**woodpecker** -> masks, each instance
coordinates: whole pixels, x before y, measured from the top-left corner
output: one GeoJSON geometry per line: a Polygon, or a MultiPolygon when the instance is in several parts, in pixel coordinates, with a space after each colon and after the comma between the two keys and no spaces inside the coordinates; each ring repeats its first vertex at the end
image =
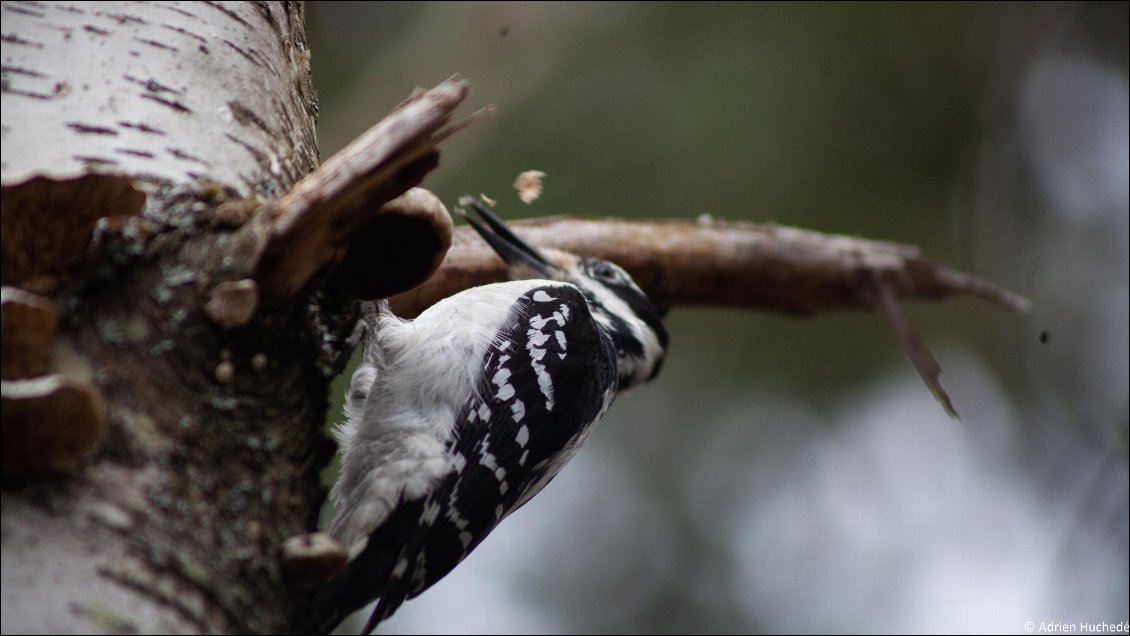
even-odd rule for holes
{"type": "Polygon", "coordinates": [[[330,496],[336,507],[328,530],[351,554],[346,569],[318,592],[313,605],[320,629],[327,634],[351,613],[376,600],[377,604],[362,633],[367,634],[409,598],[416,596],[448,574],[502,521],[545,487],[585,441],[619,392],[655,378],[662,365],[669,340],[660,313],[624,270],[611,262],[528,245],[481,203],[464,198],[482,219],[457,206],[456,210],[506,263],[511,281],[472,288],[441,301],[408,322],[391,314],[386,303],[370,306],[363,362],[353,375],[345,409],[346,421],[334,431],[341,452],[341,470],[330,496]]]}

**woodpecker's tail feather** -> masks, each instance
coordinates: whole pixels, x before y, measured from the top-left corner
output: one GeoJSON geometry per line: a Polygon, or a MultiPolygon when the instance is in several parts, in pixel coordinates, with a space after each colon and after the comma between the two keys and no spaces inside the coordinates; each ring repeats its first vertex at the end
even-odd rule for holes
{"type": "Polygon", "coordinates": [[[369,634],[377,624],[392,615],[409,594],[408,585],[411,578],[412,567],[395,574],[396,565],[404,558],[411,564],[415,559],[415,552],[419,550],[419,521],[425,499],[421,498],[410,502],[402,502],[391,516],[371,533],[364,549],[350,560],[344,572],[328,582],[316,593],[313,605],[318,634],[329,634],[351,614],[374,601],[379,601],[361,634],[369,634]]]}

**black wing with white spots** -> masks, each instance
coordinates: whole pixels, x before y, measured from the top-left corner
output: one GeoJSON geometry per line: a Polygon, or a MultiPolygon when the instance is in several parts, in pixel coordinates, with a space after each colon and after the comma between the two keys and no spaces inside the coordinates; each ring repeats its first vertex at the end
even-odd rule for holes
{"type": "Polygon", "coordinates": [[[414,597],[446,575],[490,533],[500,520],[526,502],[555,476],[610,404],[617,388],[616,356],[608,337],[596,327],[583,294],[573,285],[561,284],[532,288],[516,300],[504,328],[494,338],[485,356],[483,375],[474,394],[459,414],[449,448],[455,469],[424,498],[401,503],[371,536],[367,546],[329,590],[330,598],[320,606],[359,608],[375,599],[381,599],[363,634],[393,613],[406,598],[414,597]],[[362,589],[364,598],[350,598],[362,589]]]}

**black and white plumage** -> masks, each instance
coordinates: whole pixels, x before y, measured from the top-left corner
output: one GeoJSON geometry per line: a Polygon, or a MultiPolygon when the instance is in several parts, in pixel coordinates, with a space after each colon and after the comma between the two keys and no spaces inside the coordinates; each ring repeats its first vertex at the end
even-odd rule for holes
{"type": "Polygon", "coordinates": [[[536,250],[519,239],[485,208],[473,201],[482,222],[458,210],[508,264],[513,281],[468,289],[434,305],[412,322],[396,318],[383,306],[368,318],[369,331],[363,364],[355,371],[346,408],[347,420],[336,432],[342,455],[342,471],[330,495],[337,506],[329,532],[351,552],[348,568],[320,591],[314,603],[320,627],[328,632],[355,610],[379,599],[363,633],[369,632],[403,603],[444,577],[484,539],[499,522],[539,492],[571,458],[612,403],[617,392],[653,378],[662,366],[668,339],[658,311],[624,271],[612,263],[551,250],[536,250]]]}

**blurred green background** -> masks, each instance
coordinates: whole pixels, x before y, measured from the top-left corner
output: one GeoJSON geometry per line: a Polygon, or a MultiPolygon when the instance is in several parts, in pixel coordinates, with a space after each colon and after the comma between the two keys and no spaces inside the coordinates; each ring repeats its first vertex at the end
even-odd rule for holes
{"type": "Polygon", "coordinates": [[[942,379],[964,419],[950,421],[917,377],[878,315],[845,312],[806,319],[721,310],[675,309],[668,319],[673,344],[661,379],[620,399],[584,450],[550,487],[507,521],[447,579],[403,607],[382,632],[1022,632],[1026,623],[1126,621],[1128,617],[1128,206],[1128,4],[868,4],[360,3],[312,2],[307,5],[323,158],[369,127],[418,86],[431,86],[457,72],[475,84],[466,112],[493,102],[498,116],[445,142],[441,167],[424,183],[450,204],[463,193],[491,195],[504,218],[564,213],[632,217],[717,217],[784,224],[914,244],[940,260],[996,281],[1033,299],[1033,312],[1019,317],[974,300],[908,303],[908,312],[946,370],[942,379]],[[509,184],[529,168],[547,172],[545,195],[530,207],[519,202],[509,184]]]}

